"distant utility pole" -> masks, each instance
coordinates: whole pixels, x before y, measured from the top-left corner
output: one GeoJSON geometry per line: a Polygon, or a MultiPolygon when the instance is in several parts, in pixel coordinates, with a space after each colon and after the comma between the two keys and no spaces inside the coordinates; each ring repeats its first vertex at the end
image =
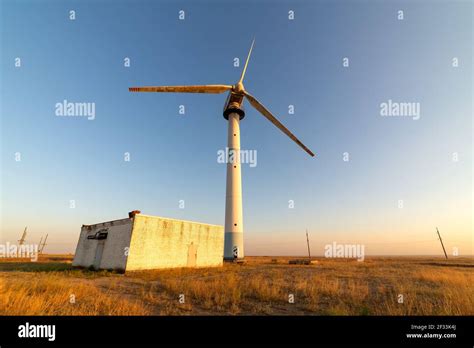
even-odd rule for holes
{"type": "Polygon", "coordinates": [[[310,249],[309,240],[308,232],[306,229],[307,244],[309,259],[310,261],[311,259],[310,249]]]}
{"type": "Polygon", "coordinates": [[[440,241],[446,258],[447,260],[448,258],[443,242],[439,231],[438,228],[436,228],[439,238],[440,241]]]}
{"type": "Polygon", "coordinates": [[[27,232],[27,227],[25,227],[24,231],[21,238],[20,239],[19,241],[18,239],[19,245],[23,245],[24,244],[27,232]]]}
{"type": "Polygon", "coordinates": [[[42,246],[40,246],[39,254],[40,253],[41,255],[43,251],[46,244],[46,241],[48,237],[48,234],[47,234],[43,242],[42,246]]]}

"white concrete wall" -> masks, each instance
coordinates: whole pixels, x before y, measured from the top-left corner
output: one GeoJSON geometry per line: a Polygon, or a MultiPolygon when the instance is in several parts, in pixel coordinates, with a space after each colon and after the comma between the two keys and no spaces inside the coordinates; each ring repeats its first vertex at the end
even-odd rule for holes
{"type": "Polygon", "coordinates": [[[197,254],[195,267],[205,267],[222,266],[223,262],[224,234],[223,226],[212,225],[186,221],[149,216],[140,214],[135,216],[133,224],[129,255],[126,268],[127,271],[149,269],[187,267],[190,247],[191,243],[194,245],[191,248],[196,250],[197,254]]]}
{"type": "Polygon", "coordinates": [[[126,269],[127,257],[125,253],[125,248],[130,246],[131,231],[133,219],[127,219],[129,218],[91,225],[84,225],[82,227],[72,266],[91,267],[94,263],[97,247],[100,241],[95,239],[87,239],[87,236],[94,235],[98,230],[107,229],[108,233],[107,239],[104,240],[104,247],[99,269],[112,269],[122,271],[126,269]]]}

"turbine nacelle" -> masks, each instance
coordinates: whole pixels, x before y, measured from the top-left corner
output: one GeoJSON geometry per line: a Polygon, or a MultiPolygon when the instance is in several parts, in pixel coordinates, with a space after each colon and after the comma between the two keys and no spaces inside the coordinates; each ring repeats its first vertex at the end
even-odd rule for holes
{"type": "Polygon", "coordinates": [[[226,120],[228,120],[228,118],[229,114],[234,113],[240,114],[239,115],[241,121],[245,116],[245,112],[243,108],[243,104],[244,94],[235,92],[232,90],[229,94],[227,98],[224,106],[223,115],[226,120]]]}

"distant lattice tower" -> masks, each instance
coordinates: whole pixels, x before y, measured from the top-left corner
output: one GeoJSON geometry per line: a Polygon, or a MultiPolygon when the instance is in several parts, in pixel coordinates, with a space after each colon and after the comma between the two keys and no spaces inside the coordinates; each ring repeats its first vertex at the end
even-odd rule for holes
{"type": "Polygon", "coordinates": [[[23,245],[25,241],[27,232],[27,228],[26,226],[21,237],[18,241],[19,246],[20,245],[23,245]]]}
{"type": "Polygon", "coordinates": [[[46,241],[48,237],[48,234],[47,234],[44,240],[42,246],[41,244],[41,240],[40,242],[39,249],[39,253],[42,254],[45,246],[46,245],[46,241]]]}

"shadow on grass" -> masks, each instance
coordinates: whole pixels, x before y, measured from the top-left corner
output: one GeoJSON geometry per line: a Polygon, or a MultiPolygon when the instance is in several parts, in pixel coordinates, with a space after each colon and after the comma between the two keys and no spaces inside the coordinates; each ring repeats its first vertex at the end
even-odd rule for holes
{"type": "Polygon", "coordinates": [[[0,263],[0,271],[6,271],[6,272],[10,271],[31,272],[53,272],[71,270],[73,269],[72,265],[67,263],[59,262],[37,262],[39,263],[33,262],[7,262],[3,263],[0,263]]]}
{"type": "Polygon", "coordinates": [[[73,267],[71,263],[57,262],[0,262],[0,272],[50,272],[61,272],[62,275],[67,276],[83,278],[95,278],[116,276],[124,273],[120,270],[95,270],[88,268],[73,267]]]}
{"type": "Polygon", "coordinates": [[[434,262],[431,262],[427,263],[421,263],[419,264],[426,265],[443,267],[459,267],[474,268],[474,264],[458,263],[446,263],[434,262]]]}

